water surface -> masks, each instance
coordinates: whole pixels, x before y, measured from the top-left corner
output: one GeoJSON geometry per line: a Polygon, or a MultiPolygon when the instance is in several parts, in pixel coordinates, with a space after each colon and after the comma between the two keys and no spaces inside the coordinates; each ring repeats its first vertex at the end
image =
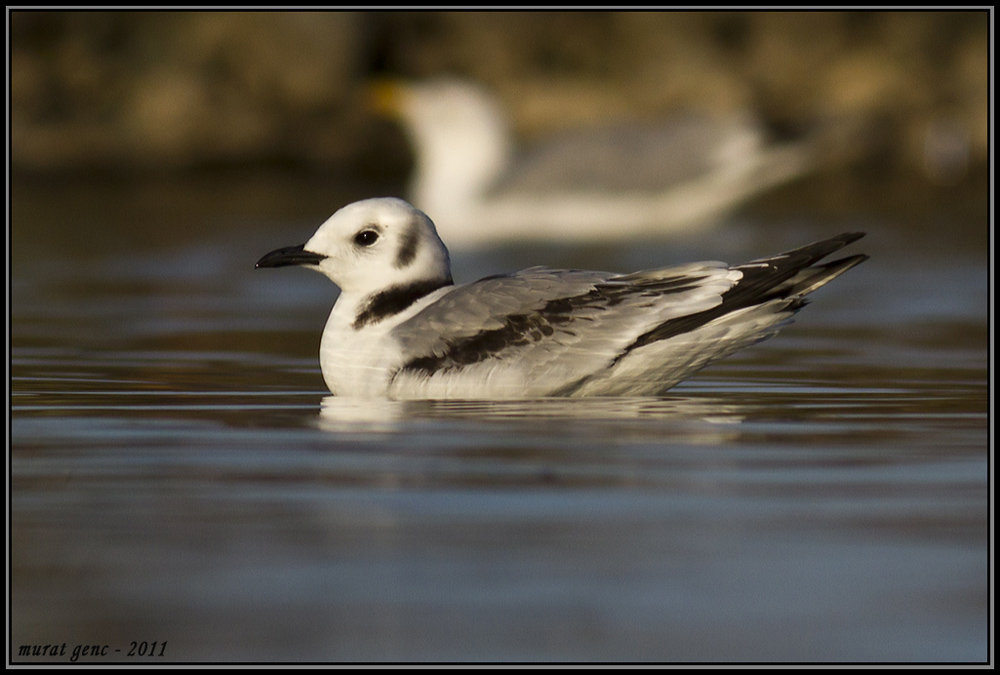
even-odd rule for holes
{"type": "Polygon", "coordinates": [[[107,646],[102,657],[82,656],[80,662],[265,661],[982,661],[987,658],[989,593],[988,261],[975,223],[947,221],[916,231],[889,218],[850,216],[772,220],[747,216],[685,241],[624,242],[610,247],[519,246],[454,256],[457,281],[536,264],[627,270],[699,259],[746,260],[856,228],[870,233],[850,248],[873,258],[824,289],[781,336],[705,370],[659,399],[355,403],[326,396],[316,356],[319,335],[337,291],[320,276],[303,270],[253,270],[253,262],[267,250],[304,241],[335,203],[273,210],[259,186],[218,195],[204,186],[110,188],[45,185],[14,190],[11,313],[11,639],[14,661],[68,661],[75,645],[107,646]],[[20,645],[64,644],[66,656],[18,658],[20,645]]]}

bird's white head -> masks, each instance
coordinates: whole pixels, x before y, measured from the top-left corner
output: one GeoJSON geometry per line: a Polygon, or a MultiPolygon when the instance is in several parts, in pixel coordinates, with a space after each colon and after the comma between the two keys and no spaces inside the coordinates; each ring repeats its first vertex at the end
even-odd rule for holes
{"type": "Polygon", "coordinates": [[[352,203],[340,209],[321,225],[313,236],[302,246],[280,249],[267,254],[257,263],[257,267],[274,267],[286,265],[302,265],[313,267],[329,278],[347,294],[369,295],[390,288],[425,283],[451,283],[449,254],[430,218],[407,202],[396,198],[375,198],[352,203]]]}

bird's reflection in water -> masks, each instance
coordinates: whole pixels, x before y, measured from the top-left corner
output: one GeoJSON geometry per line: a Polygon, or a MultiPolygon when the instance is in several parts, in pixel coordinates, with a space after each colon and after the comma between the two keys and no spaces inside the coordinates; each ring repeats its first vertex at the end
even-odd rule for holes
{"type": "Polygon", "coordinates": [[[695,425],[718,442],[718,433],[726,434],[745,419],[748,409],[746,404],[701,395],[693,396],[508,399],[476,400],[415,400],[361,399],[329,395],[322,400],[318,423],[321,429],[340,432],[390,432],[412,429],[412,425],[421,421],[468,421],[537,424],[565,421],[600,424],[623,421],[647,421],[695,425]]]}

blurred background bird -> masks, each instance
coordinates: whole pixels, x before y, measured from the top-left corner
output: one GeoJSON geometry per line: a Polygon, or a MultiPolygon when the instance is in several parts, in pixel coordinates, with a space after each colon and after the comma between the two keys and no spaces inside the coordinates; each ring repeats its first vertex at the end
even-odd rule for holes
{"type": "Polygon", "coordinates": [[[661,235],[708,226],[755,195],[796,178],[819,166],[823,156],[817,136],[778,144],[770,142],[761,122],[748,111],[713,114],[681,113],[660,122],[633,122],[557,132],[530,145],[518,145],[506,112],[491,91],[469,80],[443,77],[419,82],[383,81],[372,87],[375,106],[400,122],[414,149],[414,167],[407,194],[416,206],[431,214],[443,234],[458,248],[515,240],[601,241],[639,235],[661,235]]]}

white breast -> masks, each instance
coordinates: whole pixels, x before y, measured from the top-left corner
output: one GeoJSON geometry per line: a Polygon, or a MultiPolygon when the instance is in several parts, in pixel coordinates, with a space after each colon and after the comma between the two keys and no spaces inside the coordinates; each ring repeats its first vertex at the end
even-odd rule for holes
{"type": "Polygon", "coordinates": [[[329,317],[320,343],[320,363],[324,379],[330,391],[336,395],[362,397],[383,397],[387,395],[391,377],[407,360],[398,342],[391,334],[394,328],[411,317],[451,288],[447,287],[419,299],[406,309],[381,321],[358,328],[353,325],[363,301],[342,292],[329,317]]]}
{"type": "Polygon", "coordinates": [[[327,322],[320,344],[320,361],[324,380],[333,394],[344,396],[369,397],[384,396],[390,372],[399,366],[400,358],[399,349],[388,335],[388,328],[378,325],[357,330],[351,326],[353,313],[349,318],[342,316],[336,305],[327,322]]]}

